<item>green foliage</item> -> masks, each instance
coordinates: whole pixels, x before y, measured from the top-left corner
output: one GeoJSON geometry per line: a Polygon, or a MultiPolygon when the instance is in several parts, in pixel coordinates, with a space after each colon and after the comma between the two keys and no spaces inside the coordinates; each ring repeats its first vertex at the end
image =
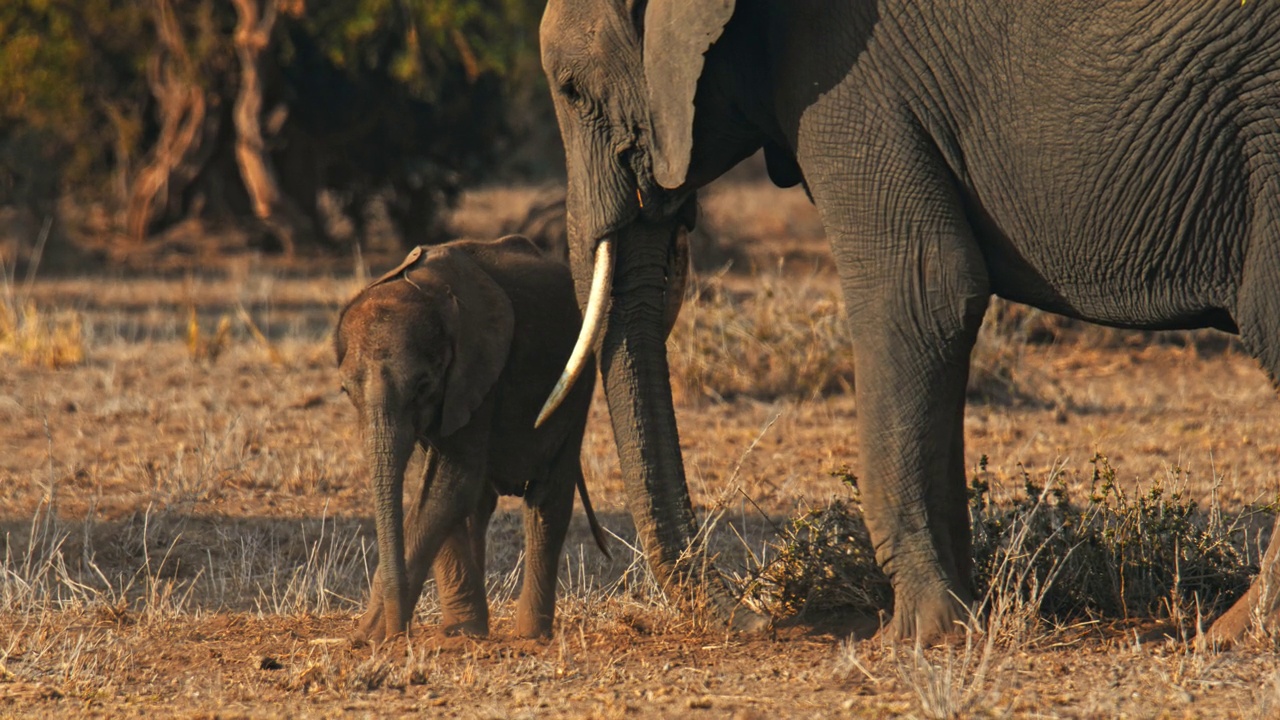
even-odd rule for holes
{"type": "Polygon", "coordinates": [[[11,0],[0,4],[0,202],[51,192],[62,178],[47,165],[57,163],[70,181],[80,181],[94,173],[106,173],[115,162],[122,148],[132,148],[139,135],[140,116],[147,99],[145,60],[154,44],[145,4],[120,0],[84,0],[74,3],[49,0],[11,0]]]}
{"type": "Polygon", "coordinates": [[[450,65],[463,65],[472,77],[488,72],[507,77],[527,68],[530,60],[536,60],[536,33],[543,3],[526,0],[337,0],[311,4],[301,21],[335,66],[356,73],[371,67],[389,67],[394,78],[412,88],[420,98],[435,99],[442,69],[450,65]]]}
{"type": "MultiPolygon", "coordinates": [[[[480,179],[509,149],[514,130],[532,116],[550,121],[550,111],[530,104],[527,88],[538,84],[537,27],[543,3],[527,0],[281,0],[263,70],[264,135],[284,194],[310,214],[321,191],[334,191],[346,205],[340,210],[359,224],[370,199],[383,196],[395,226],[427,233],[459,181],[480,179]],[[509,99],[518,95],[523,106],[512,110],[509,99]]],[[[162,116],[159,87],[194,86],[204,94],[205,116],[195,151],[179,159],[181,182],[153,231],[197,211],[216,219],[250,212],[230,148],[236,137],[231,115],[239,85],[239,64],[233,44],[237,12],[228,0],[174,0],[164,3],[123,0],[9,0],[0,4],[0,205],[35,201],[47,204],[67,192],[109,199],[122,206],[133,180],[173,116],[162,116]],[[160,8],[170,8],[178,33],[176,52],[162,41],[160,8]]]]}
{"type": "Polygon", "coordinates": [[[891,604],[892,592],[888,579],[877,564],[864,520],[855,477],[846,465],[828,473],[853,491],[853,497],[832,499],[825,507],[809,509],[783,526],[775,545],[776,557],[753,572],[744,594],[776,617],[788,617],[806,612],[849,611],[872,615],[891,604]]]}

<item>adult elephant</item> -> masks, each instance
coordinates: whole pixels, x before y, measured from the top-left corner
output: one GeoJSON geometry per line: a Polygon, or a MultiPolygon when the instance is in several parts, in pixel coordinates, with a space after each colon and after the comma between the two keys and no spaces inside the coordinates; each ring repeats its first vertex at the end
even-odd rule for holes
{"type": "Polygon", "coordinates": [[[567,152],[569,233],[575,280],[590,317],[580,342],[598,352],[630,505],[651,564],[668,588],[685,581],[741,627],[760,622],[739,610],[718,573],[702,573],[668,382],[663,311],[679,302],[667,293],[673,236],[694,219],[695,191],[761,147],[777,185],[805,183],[830,237],[855,342],[862,489],[871,541],[896,593],[891,635],[929,641],[951,632],[973,598],[963,439],[964,388],[974,339],[992,294],[1088,321],[1135,328],[1216,328],[1237,333],[1274,379],[1280,378],[1280,4],[1268,2],[1149,0],[1079,0],[1074,2],[969,0],[550,0],[541,26],[542,54],[567,152]]]}

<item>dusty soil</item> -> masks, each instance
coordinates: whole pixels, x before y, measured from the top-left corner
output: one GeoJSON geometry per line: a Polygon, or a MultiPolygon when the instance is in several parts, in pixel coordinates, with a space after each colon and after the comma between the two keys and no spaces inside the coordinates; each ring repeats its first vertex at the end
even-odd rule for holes
{"type": "MultiPolygon", "coordinates": [[[[308,717],[426,715],[446,717],[939,717],[981,715],[1056,717],[1280,717],[1280,671],[1273,642],[1256,639],[1235,650],[1197,650],[1166,618],[1103,619],[1045,631],[1037,640],[1001,644],[920,651],[875,640],[876,617],[812,617],[787,622],[763,637],[731,636],[666,604],[636,553],[604,405],[597,397],[583,458],[596,511],[614,535],[612,561],[595,551],[579,512],[566,551],[556,638],[544,644],[510,636],[520,545],[518,503],[504,498],[490,533],[494,634],[485,641],[438,637],[434,596],[424,597],[411,638],[381,647],[356,647],[344,639],[366,596],[373,558],[370,504],[352,410],[338,392],[327,334],[338,308],[361,282],[349,274],[284,277],[265,264],[178,280],[82,278],[37,281],[29,298],[44,311],[72,311],[83,321],[83,363],[56,370],[0,356],[0,504],[0,717],[60,716],[308,717]],[[230,329],[220,342],[215,328],[225,315],[230,329]],[[192,344],[192,309],[200,334],[192,344]]],[[[1270,384],[1252,360],[1235,350],[1134,336],[1091,343],[1088,333],[1072,342],[1021,345],[1005,356],[1019,400],[972,403],[966,422],[970,468],[987,458],[987,476],[1005,496],[1020,489],[1022,471],[1040,479],[1059,471],[1073,487],[1088,488],[1094,455],[1102,452],[1134,488],[1160,478],[1230,515],[1274,500],[1280,487],[1280,410],[1270,384]]],[[[849,492],[829,473],[858,463],[854,402],[847,393],[718,400],[706,387],[676,387],[689,484],[700,514],[718,517],[714,532],[724,567],[741,575],[767,554],[784,519],[849,492]]],[[[795,197],[749,187],[709,197],[707,213],[744,261],[724,282],[744,292],[760,284],[760,273],[838,297],[809,209],[795,197]]],[[[697,344],[677,331],[673,348],[697,344]]],[[[834,300],[815,312],[839,312],[834,300]]]]}

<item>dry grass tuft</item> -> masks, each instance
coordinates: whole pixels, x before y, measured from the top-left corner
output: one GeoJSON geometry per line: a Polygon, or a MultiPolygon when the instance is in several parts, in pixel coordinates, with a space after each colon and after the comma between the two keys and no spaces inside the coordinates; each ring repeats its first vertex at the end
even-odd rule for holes
{"type": "Polygon", "coordinates": [[[837,294],[826,284],[783,282],[778,275],[764,275],[747,291],[731,290],[722,274],[700,281],[686,302],[668,343],[674,391],[686,398],[709,398],[716,401],[745,396],[761,399],[808,398],[826,392],[853,388],[853,355],[847,327],[837,294]]]}
{"type": "MultiPolygon", "coordinates": [[[[678,397],[721,401],[744,397],[768,401],[784,398],[803,400],[832,393],[851,393],[855,383],[854,347],[837,285],[817,276],[796,280],[775,272],[761,274],[750,284],[734,282],[732,276],[722,273],[698,280],[685,303],[668,344],[673,389],[678,397]]],[[[1003,405],[1053,405],[1061,394],[1051,380],[1024,369],[1022,359],[1029,338],[1037,333],[1046,316],[997,300],[989,310],[971,357],[971,367],[967,393],[970,400],[1003,405]]]]}
{"type": "Polygon", "coordinates": [[[74,608],[142,619],[165,619],[195,612],[228,609],[255,610],[261,614],[314,616],[354,610],[365,592],[372,558],[370,548],[355,522],[336,522],[325,517],[300,522],[292,528],[204,527],[177,513],[149,512],[114,523],[59,523],[44,506],[33,519],[26,536],[6,535],[0,565],[0,614],[11,613],[35,617],[74,608]]]}
{"type": "Polygon", "coordinates": [[[215,329],[211,335],[206,335],[201,329],[195,305],[188,305],[188,318],[186,338],[186,345],[191,361],[213,363],[230,344],[231,321],[227,315],[222,315],[219,319],[215,329]]]}
{"type": "Polygon", "coordinates": [[[988,677],[995,654],[996,646],[991,640],[993,635],[967,628],[963,647],[957,648],[947,647],[925,650],[918,644],[911,648],[898,648],[893,651],[890,661],[900,682],[910,690],[918,700],[924,716],[930,720],[949,720],[987,715],[998,716],[996,712],[987,712],[998,698],[998,693],[992,692],[988,677]]]}
{"type": "Polygon", "coordinates": [[[82,318],[79,313],[64,310],[48,313],[40,310],[34,302],[27,301],[19,305],[11,303],[0,303],[0,357],[15,357],[22,365],[35,368],[60,369],[79,365],[85,358],[85,342],[82,318]]]}

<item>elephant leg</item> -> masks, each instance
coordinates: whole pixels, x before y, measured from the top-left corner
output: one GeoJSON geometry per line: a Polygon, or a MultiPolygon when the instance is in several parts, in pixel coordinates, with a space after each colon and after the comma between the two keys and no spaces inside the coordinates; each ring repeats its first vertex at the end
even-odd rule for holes
{"type": "MultiPolygon", "coordinates": [[[[369,605],[360,618],[356,633],[357,638],[373,642],[380,642],[386,640],[381,572],[375,570],[369,605]]],[[[439,455],[428,449],[421,449],[425,454],[420,481],[417,486],[417,499],[410,504],[405,522],[406,537],[414,538],[421,535],[410,530],[420,523],[417,517],[426,501],[429,489],[435,475],[439,470],[439,455]]],[[[412,559],[422,549],[411,546],[406,548],[408,589],[408,607],[414,607],[421,594],[427,574],[414,566],[412,559]]]]}
{"type": "MultiPolygon", "coordinates": [[[[936,502],[931,502],[929,506],[940,508],[942,512],[936,527],[945,528],[946,534],[935,532],[935,542],[946,551],[943,559],[950,562],[954,572],[954,577],[964,592],[962,596],[970,597],[974,594],[972,544],[972,530],[969,508],[968,483],[966,474],[964,432],[965,390],[961,390],[961,400],[957,403],[956,418],[954,422],[948,466],[941,485],[943,491],[936,502]]],[[[966,391],[968,372],[966,368],[966,391]]]]}
{"type": "Polygon", "coordinates": [[[487,636],[489,629],[489,616],[484,579],[485,542],[484,536],[497,499],[496,493],[490,488],[486,488],[476,509],[463,525],[456,528],[446,541],[432,567],[439,594],[442,614],[441,627],[445,634],[452,635],[487,636]]]}
{"type": "Polygon", "coordinates": [[[580,461],[576,454],[562,451],[546,480],[546,486],[533,497],[527,497],[524,513],[525,561],[523,584],[517,607],[516,632],[520,637],[535,638],[551,637],[554,619],[559,561],[572,512],[574,495],[581,473],[580,461]]]}
{"type": "Polygon", "coordinates": [[[903,338],[872,343],[863,334],[855,340],[871,349],[858,351],[856,359],[858,416],[864,467],[862,487],[868,527],[878,560],[890,578],[895,592],[894,618],[889,630],[895,639],[918,638],[927,643],[955,631],[954,622],[967,620],[966,605],[972,601],[968,576],[971,565],[967,510],[963,496],[963,465],[955,461],[956,435],[962,431],[954,408],[964,392],[967,363],[964,358],[972,344],[960,338],[940,346],[914,347],[903,338]],[[888,389],[912,387],[912,395],[904,397],[888,389]],[[910,363],[899,360],[917,353],[925,358],[910,363]]]}
{"type": "MultiPolygon", "coordinates": [[[[948,173],[926,143],[913,138],[868,149],[862,166],[839,185],[827,184],[815,189],[815,197],[831,236],[854,338],[858,423],[863,469],[861,484],[867,523],[878,561],[892,581],[895,598],[893,619],[886,631],[895,639],[913,638],[929,643],[953,634],[968,615],[971,558],[963,461],[963,411],[970,356],[990,295],[985,263],[948,173]]],[[[849,172],[827,165],[828,173],[849,172]]]]}
{"type": "MultiPolygon", "coordinates": [[[[417,497],[409,507],[405,523],[407,586],[406,608],[415,607],[429,572],[444,547],[449,544],[449,560],[458,582],[447,584],[473,596],[477,594],[474,588],[478,583],[480,603],[484,605],[483,574],[472,557],[474,543],[467,519],[474,517],[488,486],[486,476],[488,414],[451,436],[450,448],[446,451],[434,448],[429,451],[423,481],[417,497]]],[[[375,599],[360,621],[356,636],[375,642],[385,639],[386,633],[382,630],[385,614],[382,604],[375,599]]],[[[380,572],[374,584],[373,598],[382,598],[380,572]]]]}

